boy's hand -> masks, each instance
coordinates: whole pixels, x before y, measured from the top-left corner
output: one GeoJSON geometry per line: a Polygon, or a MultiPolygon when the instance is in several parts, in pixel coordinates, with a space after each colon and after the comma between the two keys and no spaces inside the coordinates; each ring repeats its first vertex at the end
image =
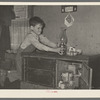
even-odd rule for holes
{"type": "Polygon", "coordinates": [[[64,51],[64,49],[62,48],[57,48],[57,53],[60,53],[58,54],[63,55],[64,51]]]}

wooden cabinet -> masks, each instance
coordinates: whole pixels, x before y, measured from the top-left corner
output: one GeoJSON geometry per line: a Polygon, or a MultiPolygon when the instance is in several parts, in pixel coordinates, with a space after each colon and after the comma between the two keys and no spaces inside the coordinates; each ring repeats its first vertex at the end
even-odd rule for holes
{"type": "MultiPolygon", "coordinates": [[[[68,87],[69,86],[64,86],[64,89],[89,89],[91,88],[92,74],[92,70],[88,65],[88,57],[86,56],[81,55],[77,56],[72,56],[74,57],[68,56],[61,56],[55,53],[39,52],[35,52],[31,54],[22,54],[23,64],[23,72],[22,74],[23,78],[23,82],[24,82],[37,85],[44,86],[48,88],[49,87],[55,89],[59,89],[63,88],[58,85],[64,85],[68,84],[68,82],[72,81],[73,83],[73,85],[68,87]],[[65,81],[66,84],[60,83],[61,82],[65,81]],[[69,77],[68,75],[71,75],[72,73],[72,78],[71,76],[69,77]],[[65,74],[66,74],[64,78],[63,75],[65,74]]],[[[28,86],[27,88],[29,88],[28,86]]]]}

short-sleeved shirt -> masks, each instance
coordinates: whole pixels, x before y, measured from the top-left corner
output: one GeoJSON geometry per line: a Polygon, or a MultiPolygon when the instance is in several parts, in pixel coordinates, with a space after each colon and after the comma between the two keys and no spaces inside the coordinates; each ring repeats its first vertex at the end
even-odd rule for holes
{"type": "Polygon", "coordinates": [[[45,45],[52,45],[50,46],[55,47],[56,44],[51,42],[51,41],[48,40],[45,36],[41,34],[42,35],[38,35],[32,32],[29,34],[28,34],[20,46],[23,50],[24,49],[28,47],[28,46],[32,44],[33,46],[40,50],[49,51],[50,51],[51,48],[48,46],[45,45]]]}

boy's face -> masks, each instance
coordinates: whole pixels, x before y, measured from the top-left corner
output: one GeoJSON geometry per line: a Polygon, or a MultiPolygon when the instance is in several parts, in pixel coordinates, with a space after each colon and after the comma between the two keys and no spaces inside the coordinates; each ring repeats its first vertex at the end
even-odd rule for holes
{"type": "Polygon", "coordinates": [[[40,35],[42,31],[42,27],[44,27],[40,24],[36,24],[35,26],[31,26],[32,31],[37,34],[40,35]]]}

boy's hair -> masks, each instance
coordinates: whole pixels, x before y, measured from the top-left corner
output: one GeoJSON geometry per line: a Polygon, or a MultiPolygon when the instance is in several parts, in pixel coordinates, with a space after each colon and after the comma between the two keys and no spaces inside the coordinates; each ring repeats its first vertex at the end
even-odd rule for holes
{"type": "Polygon", "coordinates": [[[44,22],[40,17],[35,16],[29,19],[29,26],[35,26],[36,24],[40,24],[44,27],[43,28],[45,27],[45,23],[44,22]]]}

